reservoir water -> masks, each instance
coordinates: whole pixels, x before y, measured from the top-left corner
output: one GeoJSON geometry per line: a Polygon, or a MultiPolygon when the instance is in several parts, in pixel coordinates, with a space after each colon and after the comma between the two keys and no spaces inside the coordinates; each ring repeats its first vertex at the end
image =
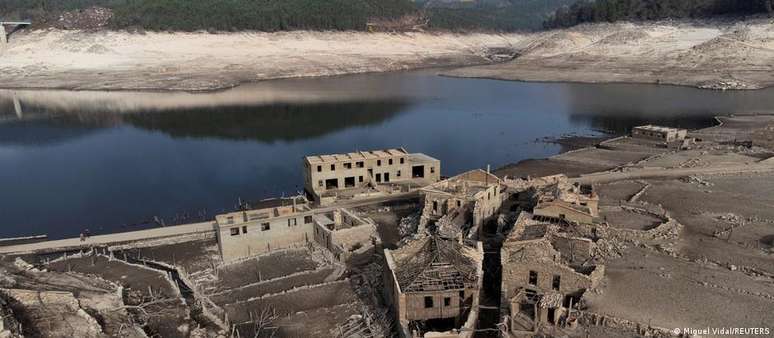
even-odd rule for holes
{"type": "Polygon", "coordinates": [[[45,233],[54,238],[77,236],[84,228],[96,233],[136,230],[154,225],[148,221],[158,216],[168,224],[195,220],[234,208],[238,201],[294,194],[302,190],[301,158],[306,155],[397,147],[428,154],[441,159],[443,176],[489,165],[496,167],[525,159],[551,156],[560,152],[560,145],[543,142],[542,138],[578,135],[622,134],[637,124],[652,123],[696,129],[714,124],[713,115],[774,111],[774,91],[719,92],[667,86],[610,84],[527,83],[439,77],[432,71],[268,81],[211,93],[42,91],[0,90],[0,238],[45,233]]]}

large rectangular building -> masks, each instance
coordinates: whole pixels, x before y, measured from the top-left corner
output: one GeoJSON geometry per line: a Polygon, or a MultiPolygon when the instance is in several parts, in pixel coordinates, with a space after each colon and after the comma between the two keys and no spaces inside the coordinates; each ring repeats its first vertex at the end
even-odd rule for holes
{"type": "Polygon", "coordinates": [[[354,196],[365,194],[369,191],[393,191],[395,187],[399,191],[405,191],[437,182],[440,178],[440,161],[424,154],[418,153],[410,154],[403,148],[368,151],[360,151],[343,154],[319,155],[304,157],[304,178],[305,190],[315,201],[319,202],[326,198],[334,198],[338,196],[354,196]]]}
{"type": "Polygon", "coordinates": [[[632,133],[632,137],[641,139],[645,139],[666,142],[670,142],[684,140],[687,135],[687,129],[681,129],[658,126],[650,125],[645,125],[633,128],[632,133]]]}
{"type": "Polygon", "coordinates": [[[328,250],[338,259],[345,261],[380,243],[375,226],[370,220],[358,216],[345,209],[311,209],[302,196],[289,199],[278,199],[263,201],[256,209],[233,212],[216,216],[217,235],[220,252],[224,262],[229,262],[278,250],[296,247],[303,247],[314,241],[328,250]]]}

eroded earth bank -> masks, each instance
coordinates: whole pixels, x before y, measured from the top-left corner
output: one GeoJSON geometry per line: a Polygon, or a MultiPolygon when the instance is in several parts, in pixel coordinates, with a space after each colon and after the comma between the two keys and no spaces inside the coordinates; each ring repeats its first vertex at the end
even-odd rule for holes
{"type": "Polygon", "coordinates": [[[605,83],[614,82],[670,84],[716,89],[760,89],[774,84],[774,27],[771,18],[738,22],[664,22],[637,24],[627,23],[584,25],[564,30],[554,30],[526,36],[511,47],[521,55],[511,62],[458,69],[445,73],[452,76],[490,78],[508,80],[605,83]]]}
{"type": "Polygon", "coordinates": [[[489,34],[324,32],[240,33],[134,33],[110,31],[46,30],[20,31],[12,34],[8,43],[0,46],[0,86],[7,88],[29,88],[160,90],[210,90],[235,86],[239,83],[279,78],[320,76],[370,72],[380,72],[443,66],[475,66],[446,71],[445,75],[530,81],[662,83],[720,89],[757,89],[774,85],[774,26],[770,18],[736,22],[719,21],[598,24],[536,33],[489,34]]]}
{"type": "Polygon", "coordinates": [[[210,90],[232,87],[244,82],[281,78],[325,76],[355,73],[395,71],[425,67],[479,64],[491,62],[497,47],[509,46],[522,38],[518,35],[471,34],[467,35],[411,33],[399,34],[343,32],[301,32],[262,33],[252,32],[211,34],[207,33],[134,33],[107,31],[52,30],[14,32],[6,46],[0,46],[0,86],[7,88],[52,88],[86,90],[210,90]]]}

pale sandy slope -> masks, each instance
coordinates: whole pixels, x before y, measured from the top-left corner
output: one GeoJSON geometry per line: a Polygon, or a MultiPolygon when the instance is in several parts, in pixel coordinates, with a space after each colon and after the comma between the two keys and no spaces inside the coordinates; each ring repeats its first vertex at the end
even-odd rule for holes
{"type": "Polygon", "coordinates": [[[488,63],[489,49],[507,47],[523,39],[523,35],[473,34],[466,35],[413,33],[401,34],[342,32],[227,33],[218,34],[198,33],[156,33],[136,34],[104,31],[94,32],[47,30],[14,33],[8,45],[0,47],[0,87],[91,89],[174,89],[189,90],[212,89],[232,86],[242,82],[277,78],[401,70],[422,67],[488,63]]]}
{"type": "Polygon", "coordinates": [[[368,33],[357,32],[209,33],[159,33],[133,34],[124,32],[36,31],[14,33],[8,45],[0,46],[0,88],[145,89],[202,90],[229,87],[244,82],[280,78],[401,70],[423,67],[486,64],[447,71],[447,75],[533,81],[619,82],[662,83],[714,88],[755,89],[774,85],[774,20],[758,19],[741,22],[664,22],[645,24],[598,24],[530,34],[368,33]],[[518,51],[522,56],[511,62],[491,65],[490,55],[502,48],[518,51]]]}
{"type": "Polygon", "coordinates": [[[513,80],[538,81],[617,82],[661,83],[713,88],[755,89],[774,85],[774,22],[770,19],[759,19],[742,22],[662,22],[647,24],[633,24],[629,23],[584,25],[569,29],[544,32],[525,38],[514,45],[523,55],[510,63],[472,67],[450,71],[449,75],[468,77],[483,77],[513,80]]]}

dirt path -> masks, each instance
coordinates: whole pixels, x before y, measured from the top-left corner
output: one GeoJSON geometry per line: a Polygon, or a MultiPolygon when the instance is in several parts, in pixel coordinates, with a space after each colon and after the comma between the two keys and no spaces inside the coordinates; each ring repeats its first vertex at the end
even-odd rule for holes
{"type": "MultiPolygon", "coordinates": [[[[73,238],[7,246],[0,246],[0,254],[40,252],[50,250],[56,251],[86,248],[96,245],[112,244],[138,241],[193,234],[214,232],[216,226],[213,221],[165,227],[135,231],[92,236],[82,242],[79,238],[73,238]]],[[[314,209],[320,212],[332,211],[337,208],[351,208],[363,206],[417,198],[419,193],[415,191],[407,193],[400,193],[367,199],[341,202],[333,206],[314,209]]]]}
{"type": "Polygon", "coordinates": [[[774,164],[770,161],[764,161],[753,164],[745,165],[733,165],[704,168],[648,168],[624,172],[606,172],[583,175],[572,180],[583,184],[606,183],[617,181],[656,178],[676,178],[694,175],[710,176],[715,175],[727,175],[750,174],[774,172],[774,164]]]}

